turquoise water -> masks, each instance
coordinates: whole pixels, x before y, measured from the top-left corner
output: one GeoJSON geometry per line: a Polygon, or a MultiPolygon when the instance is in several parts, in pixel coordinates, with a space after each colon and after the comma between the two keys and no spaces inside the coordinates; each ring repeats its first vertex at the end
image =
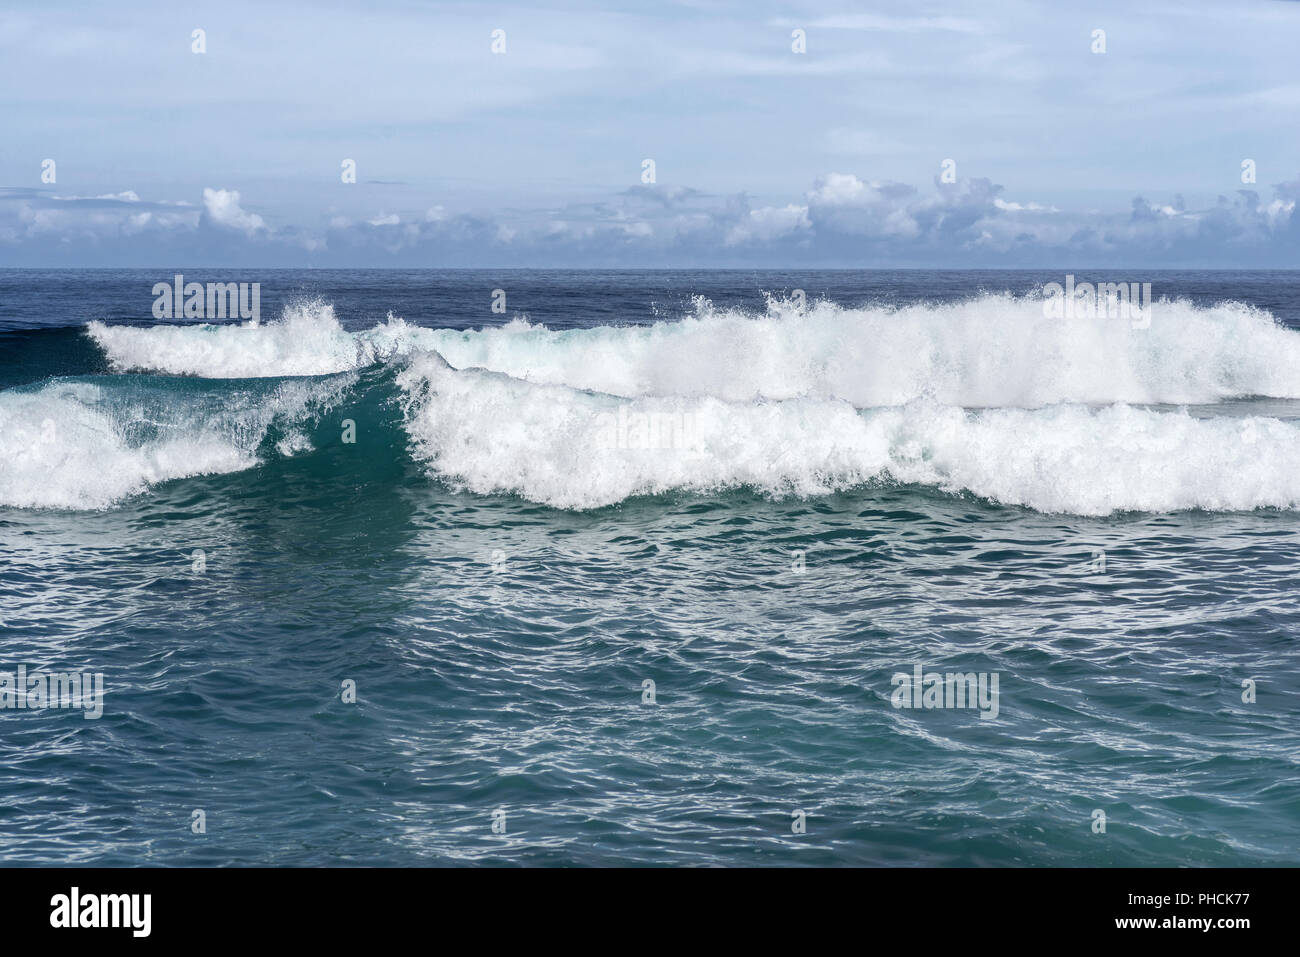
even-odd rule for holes
{"type": "MultiPolygon", "coordinates": [[[[1299,864],[1297,513],[1288,503],[1299,381],[1284,340],[1212,305],[1221,298],[1256,304],[1282,319],[1297,286],[1291,274],[1170,278],[1220,289],[1181,317],[1201,334],[1183,355],[1173,335],[1156,350],[1133,344],[1133,377],[1099,381],[1086,361],[1016,385],[1032,401],[946,402],[960,391],[1005,392],[1017,366],[981,371],[1012,349],[999,323],[1031,321],[979,287],[1022,289],[1034,276],[948,277],[827,275],[835,355],[856,349],[854,326],[866,300],[929,310],[940,336],[973,315],[991,334],[960,371],[932,339],[912,337],[898,356],[943,352],[915,398],[897,404],[835,398],[858,381],[830,363],[784,371],[750,341],[750,379],[716,372],[735,357],[658,343],[648,358],[612,328],[700,324],[734,340],[741,320],[795,336],[753,301],[789,277],[717,275],[627,278],[573,274],[516,280],[537,302],[530,319],[570,307],[569,339],[484,340],[472,330],[512,316],[453,324],[406,314],[436,338],[376,352],[365,337],[394,303],[416,299],[421,275],[271,276],[286,299],[303,288],[331,303],[338,332],[315,311],[285,342],[243,333],[218,342],[187,326],[179,339],[102,337],[81,328],[137,295],[148,320],[148,284],[128,273],[100,275],[100,299],[77,296],[37,323],[14,309],[0,344],[0,496],[0,667],[104,673],[103,717],[88,720],[74,710],[0,710],[0,827],[6,863],[185,864],[1194,865],[1299,864]],[[691,447],[608,449],[588,444],[589,416],[621,407],[694,417],[691,447]],[[997,675],[997,709],[894,707],[895,677],[914,670],[997,675]],[[735,317],[702,316],[662,289],[704,294],[735,317]],[[1041,403],[1082,367],[1095,394],[1041,403]],[[876,430],[888,438],[888,466],[870,471],[876,430]],[[760,378],[797,394],[742,396],[760,378]],[[280,376],[287,361],[335,370],[280,376]],[[1258,385],[1239,397],[1198,391],[1258,385]],[[435,342],[453,369],[427,363],[435,342]],[[590,298],[602,311],[574,319],[590,298]]],[[[49,275],[8,273],[8,295],[49,296],[49,275]]],[[[1049,367],[1063,352],[1036,325],[1023,333],[1049,367]]],[[[927,329],[925,315],[888,313],[902,328],[927,329]]]]}

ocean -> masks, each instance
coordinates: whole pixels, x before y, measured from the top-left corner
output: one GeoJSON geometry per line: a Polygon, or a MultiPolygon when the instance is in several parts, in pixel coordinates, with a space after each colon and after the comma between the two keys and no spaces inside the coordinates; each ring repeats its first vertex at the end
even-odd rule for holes
{"type": "Polygon", "coordinates": [[[1065,273],[905,271],[281,271],[161,270],[0,270],[0,861],[10,865],[1006,865],[1125,866],[1300,865],[1300,645],[1300,272],[1161,272],[1074,280],[1151,282],[1154,300],[1144,319],[1051,315],[1040,290],[1065,273]],[[154,318],[155,284],[259,282],[260,321],[154,318]],[[82,707],[66,696],[68,676],[84,676],[82,707]]]}

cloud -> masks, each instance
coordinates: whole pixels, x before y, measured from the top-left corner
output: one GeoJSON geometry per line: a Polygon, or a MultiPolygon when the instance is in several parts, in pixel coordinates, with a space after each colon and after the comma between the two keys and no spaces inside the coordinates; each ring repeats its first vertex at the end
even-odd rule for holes
{"type": "Polygon", "coordinates": [[[1007,198],[1005,187],[981,176],[919,188],[909,183],[869,179],[855,172],[831,171],[816,177],[800,196],[758,204],[745,194],[722,196],[679,185],[639,185],[602,199],[553,208],[514,209],[488,214],[453,213],[435,204],[359,216],[331,212],[318,222],[271,228],[261,216],[243,208],[238,190],[203,189],[202,204],[144,199],[131,189],[87,198],[28,188],[0,189],[0,265],[93,265],[340,266],[779,267],[798,268],[872,266],[967,267],[1071,267],[1292,266],[1300,252],[1300,178],[1275,184],[1269,195],[1246,188],[1191,209],[1180,194],[1152,199],[1140,195],[1113,211],[1069,210],[1025,196],[1007,198]]]}
{"type": "Polygon", "coordinates": [[[677,185],[645,184],[630,187],[623,192],[623,196],[656,203],[665,207],[672,207],[678,205],[686,200],[699,197],[701,193],[688,187],[677,185]]]}
{"type": "Polygon", "coordinates": [[[725,241],[728,246],[754,242],[771,242],[811,230],[811,223],[808,217],[808,207],[790,204],[784,207],[766,207],[751,211],[746,218],[731,228],[725,241]]]}
{"type": "Polygon", "coordinates": [[[128,190],[113,194],[106,194],[100,195],[94,198],[101,200],[112,200],[121,202],[140,203],[140,198],[134,190],[128,190]]]}
{"type": "Polygon", "coordinates": [[[240,204],[240,195],[238,191],[231,190],[203,188],[203,203],[206,217],[217,226],[237,231],[252,236],[267,228],[261,216],[243,210],[240,204]]]}
{"type": "MultiPolygon", "coordinates": [[[[0,265],[10,258],[5,252],[28,254],[37,265],[52,253],[60,258],[71,253],[86,255],[86,250],[109,247],[127,250],[146,244],[148,236],[171,236],[191,232],[198,226],[199,212],[187,203],[146,202],[133,190],[89,197],[48,193],[39,189],[9,188],[0,190],[0,265]]],[[[20,262],[29,262],[24,255],[11,257],[20,262]]]]}

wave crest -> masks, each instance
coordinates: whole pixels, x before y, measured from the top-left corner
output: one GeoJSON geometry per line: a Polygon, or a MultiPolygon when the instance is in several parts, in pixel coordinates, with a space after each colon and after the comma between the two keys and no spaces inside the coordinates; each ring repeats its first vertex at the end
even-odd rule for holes
{"type": "Polygon", "coordinates": [[[295,454],[309,445],[295,426],[330,405],[349,383],[339,380],[286,382],[269,389],[213,394],[178,393],[164,384],[150,386],[135,380],[110,379],[100,384],[79,380],[56,380],[34,390],[8,390],[0,395],[0,505],[24,508],[104,509],[161,482],[200,475],[228,473],[250,468],[259,463],[259,448],[275,423],[284,426],[279,453],[295,454]]]}
{"type": "Polygon", "coordinates": [[[455,369],[418,358],[398,378],[408,395],[407,424],[414,449],[431,473],[457,488],[481,494],[509,493],[558,508],[587,509],[613,505],[633,496],[750,488],[774,497],[824,495],[875,482],[925,485],[1046,512],[1103,515],[1119,511],[1234,510],[1261,507],[1295,508],[1300,501],[1300,427],[1265,417],[1196,419],[1184,412],[1156,412],[1120,404],[1101,409],[1065,404],[1037,410],[968,410],[922,400],[900,408],[859,411],[842,400],[798,399],[733,403],[711,397],[658,397],[626,399],[525,382],[492,372],[455,369]]]}
{"type": "Polygon", "coordinates": [[[1115,319],[1048,319],[1039,300],[1001,294],[951,304],[848,308],[821,301],[798,313],[789,303],[773,302],[763,316],[697,302],[694,313],[675,322],[556,331],[518,319],[504,326],[465,331],[414,327],[395,317],[364,332],[345,333],[329,303],[297,302],[276,324],[133,328],[91,323],[88,330],[115,368],[218,378],[328,374],[429,350],[437,350],[455,367],[483,367],[534,383],[560,385],[624,396],[711,396],[730,401],[801,398],[840,399],[860,408],[902,405],[921,398],[969,408],[1036,407],[1057,403],[1208,403],[1241,396],[1300,398],[1300,334],[1279,325],[1267,312],[1235,302],[1203,307],[1184,301],[1157,301],[1150,328],[1138,329],[1115,319]]]}

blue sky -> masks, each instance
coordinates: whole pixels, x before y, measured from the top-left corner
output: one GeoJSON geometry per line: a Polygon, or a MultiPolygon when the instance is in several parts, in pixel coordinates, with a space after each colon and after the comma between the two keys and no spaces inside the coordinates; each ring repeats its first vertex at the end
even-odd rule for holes
{"type": "Polygon", "coordinates": [[[267,2],[92,4],[11,0],[0,14],[0,265],[465,266],[1300,266],[1300,76],[1295,69],[1300,3],[1272,0],[1207,3],[722,3],[516,4],[267,2]],[[340,181],[345,158],[357,163],[356,183],[340,181]],[[205,30],[206,53],[193,53],[192,30],[205,30]],[[505,30],[505,53],[492,53],[492,31],[505,30]],[[655,160],[655,183],[641,182],[645,159],[655,160]],[[806,35],[806,54],[791,50],[795,29],[806,35]],[[1256,183],[1241,182],[1246,159],[1255,162],[1256,183]],[[46,159],[55,160],[55,182],[41,181],[46,159]],[[1105,53],[1093,52],[1095,30],[1105,30],[1105,53]],[[940,179],[950,158],[956,182],[940,179]]]}

